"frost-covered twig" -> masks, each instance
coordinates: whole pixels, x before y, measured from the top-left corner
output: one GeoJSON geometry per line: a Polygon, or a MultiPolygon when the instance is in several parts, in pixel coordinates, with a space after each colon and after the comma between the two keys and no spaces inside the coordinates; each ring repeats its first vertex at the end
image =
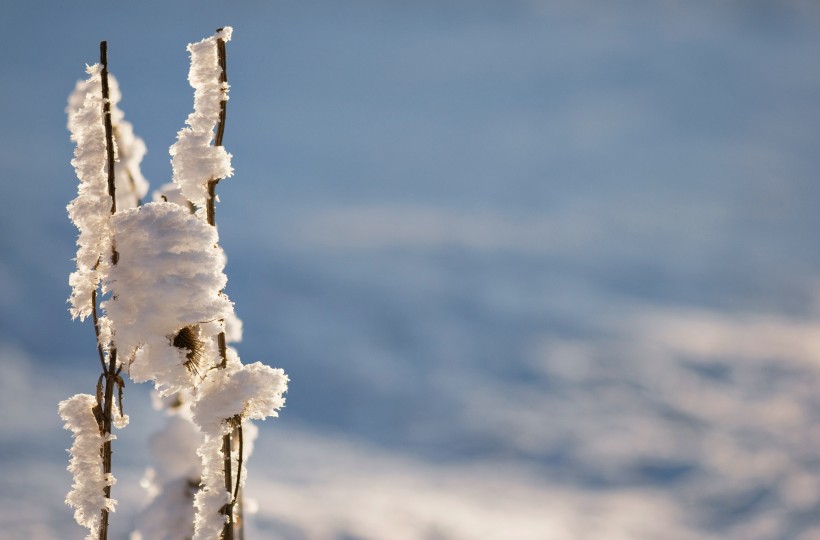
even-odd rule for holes
{"type": "MultiPolygon", "coordinates": [[[[224,471],[215,466],[222,445],[221,439],[244,421],[278,416],[278,410],[284,405],[288,379],[281,369],[275,369],[257,362],[243,366],[233,348],[228,348],[228,367],[212,371],[198,389],[197,399],[192,407],[193,420],[204,432],[205,440],[199,452],[203,459],[203,489],[197,496],[197,533],[193,540],[208,540],[214,531],[224,528],[224,521],[212,518],[222,505],[229,504],[233,507],[236,501],[231,492],[222,488],[220,484],[224,479],[224,471]]],[[[244,482],[245,473],[238,472],[236,480],[240,487],[244,482]]]]}
{"type": "MultiPolygon", "coordinates": [[[[109,319],[97,313],[97,292],[100,284],[117,265],[119,257],[111,224],[117,209],[116,170],[120,167],[128,167],[138,190],[137,179],[144,183],[138,166],[144,152],[144,144],[134,136],[131,126],[123,120],[123,113],[116,106],[120,92],[113,78],[109,81],[107,61],[107,44],[104,40],[100,45],[100,63],[88,68],[89,78],[78,83],[68,102],[68,126],[76,143],[75,157],[72,161],[80,181],[77,198],[68,206],[69,216],[81,233],[78,238],[77,271],[71,275],[72,294],[70,299],[72,316],[83,319],[92,314],[102,373],[98,381],[93,416],[102,441],[92,458],[99,461],[101,475],[112,480],[100,486],[100,497],[105,501],[110,500],[113,481],[111,458],[112,427],[125,424],[121,408],[123,383],[116,345],[112,342],[113,330],[109,319]],[[116,127],[120,127],[121,141],[130,157],[126,165],[117,162],[116,127]]],[[[108,532],[108,516],[114,504],[97,504],[99,519],[95,526],[100,539],[106,539],[108,532]]],[[[74,507],[77,499],[70,494],[66,501],[74,507]]],[[[78,459],[93,459],[87,456],[78,459]]]]}
{"type": "MultiPolygon", "coordinates": [[[[231,175],[230,156],[222,146],[225,122],[228,85],[226,71],[226,41],[230,40],[232,29],[228,27],[218,30],[215,35],[187,47],[191,55],[189,81],[194,90],[194,110],[187,118],[188,126],[179,132],[177,141],[171,148],[172,162],[174,169],[174,180],[185,197],[199,207],[205,206],[205,217],[208,224],[215,228],[215,186],[222,178],[231,175]]],[[[230,496],[233,490],[231,433],[223,434],[221,447],[223,466],[224,488],[229,500],[224,501],[221,511],[227,518],[222,528],[222,540],[233,540],[233,514],[230,496]]],[[[217,336],[217,346],[221,360],[217,367],[224,369],[227,364],[227,349],[224,331],[220,331],[217,336]]],[[[210,472],[214,456],[211,452],[214,446],[213,441],[209,441],[201,456],[205,470],[210,472]]],[[[212,501],[223,496],[212,493],[210,497],[200,496],[201,501],[212,501]]],[[[216,489],[213,485],[205,487],[209,494],[216,489]]]]}
{"type": "MultiPolygon", "coordinates": [[[[240,436],[243,420],[276,415],[276,411],[284,404],[283,395],[288,384],[284,372],[259,364],[243,365],[233,349],[227,347],[224,316],[217,322],[216,349],[218,356],[213,367],[198,387],[192,409],[194,421],[203,432],[204,441],[198,452],[203,464],[203,487],[195,498],[197,510],[194,540],[210,540],[218,536],[225,540],[233,540],[240,509],[237,504],[245,475],[242,469],[245,461],[244,437],[240,436]],[[234,432],[236,440],[244,441],[235,461],[233,448],[234,432]]],[[[194,111],[187,118],[188,126],[179,132],[178,139],[172,148],[174,180],[183,196],[195,204],[201,217],[216,230],[215,204],[217,183],[231,174],[230,155],[221,146],[224,133],[227,93],[226,58],[225,44],[231,37],[231,28],[217,30],[216,35],[188,46],[191,56],[190,83],[195,90],[194,111]]]]}
{"type": "MultiPolygon", "coordinates": [[[[226,41],[223,35],[225,29],[221,28],[217,30],[216,46],[219,69],[219,83],[223,93],[219,103],[219,115],[214,143],[214,147],[221,147],[224,135],[226,116],[228,83],[227,82],[227,64],[226,41]]],[[[225,489],[230,493],[232,489],[232,452],[233,448],[232,439],[233,434],[229,432],[223,435],[223,443],[222,447],[225,489]]],[[[214,177],[208,180],[207,219],[211,226],[216,227],[215,205],[216,199],[215,187],[222,178],[214,177]]],[[[228,521],[225,525],[223,532],[223,540],[233,540],[234,532],[234,509],[236,494],[222,511],[228,516],[228,521]]],[[[217,335],[217,341],[221,360],[220,369],[225,369],[227,365],[227,348],[224,330],[217,335]]],[[[235,495],[239,489],[242,459],[240,449],[235,495]]],[[[234,427],[234,432],[241,433],[242,427],[241,421],[234,427]]],[[[231,30],[229,28],[227,35],[229,40],[231,30]]]]}
{"type": "Polygon", "coordinates": [[[66,503],[74,508],[75,521],[90,530],[86,539],[95,540],[101,529],[101,509],[113,510],[115,501],[104,495],[104,491],[115,481],[112,476],[103,473],[101,449],[106,439],[100,431],[97,418],[99,411],[95,396],[87,394],[77,394],[59,404],[59,413],[65,424],[65,428],[72,431],[74,441],[69,451],[71,456],[68,469],[73,475],[74,480],[72,488],[66,498],[66,503]]]}
{"type": "MultiPolygon", "coordinates": [[[[108,353],[108,365],[103,374],[105,381],[105,390],[102,414],[102,429],[105,439],[102,450],[103,460],[103,471],[105,475],[110,475],[112,470],[112,459],[111,436],[114,393],[114,387],[118,386],[122,392],[123,381],[119,374],[119,369],[117,365],[117,350],[116,346],[110,346],[108,353]]],[[[101,41],[100,46],[101,80],[107,161],[107,174],[108,193],[111,200],[110,214],[113,216],[116,212],[115,157],[115,148],[111,118],[111,105],[108,76],[107,41],[101,41]]],[[[100,531],[100,540],[107,539],[109,515],[109,509],[105,506],[101,511],[102,521],[100,531]]],[[[117,265],[119,257],[116,247],[116,241],[112,234],[111,243],[111,264],[113,268],[117,265]]],[[[105,497],[110,500],[111,492],[111,484],[107,484],[104,489],[105,497]]]]}

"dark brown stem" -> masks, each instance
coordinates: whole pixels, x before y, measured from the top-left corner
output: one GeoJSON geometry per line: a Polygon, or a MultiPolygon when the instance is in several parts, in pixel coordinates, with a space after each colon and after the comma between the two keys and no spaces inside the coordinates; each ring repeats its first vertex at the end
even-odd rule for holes
{"type": "Polygon", "coordinates": [[[232,505],[236,510],[237,519],[235,525],[235,536],[237,536],[237,540],[244,540],[245,532],[245,525],[243,517],[244,512],[241,488],[240,488],[244,454],[243,430],[240,417],[240,423],[234,430],[234,435],[238,442],[238,452],[237,477],[233,498],[232,505]]]}
{"type": "MultiPolygon", "coordinates": [[[[109,89],[107,57],[107,42],[103,40],[100,44],[100,62],[102,66],[101,77],[103,108],[103,114],[106,142],[108,177],[108,193],[112,200],[110,212],[113,216],[116,212],[113,129],[111,122],[111,107],[109,89]]],[[[103,375],[105,379],[105,387],[102,416],[103,428],[103,436],[111,434],[114,396],[114,388],[116,384],[122,391],[122,385],[118,385],[117,354],[116,348],[111,347],[108,352],[108,365],[106,366],[102,356],[102,346],[99,341],[99,327],[96,308],[96,290],[92,293],[93,311],[98,348],[103,366],[103,375]]],[[[103,443],[102,453],[104,474],[110,474],[112,469],[112,453],[111,440],[103,443]]],[[[108,530],[109,512],[103,508],[101,512],[101,523],[99,535],[99,540],[108,540],[108,530]]],[[[116,265],[119,258],[115,245],[114,238],[112,238],[112,265],[116,265]]],[[[110,499],[111,495],[111,486],[107,485],[104,489],[105,498],[110,499]]]]}
{"type": "MultiPolygon", "coordinates": [[[[226,42],[222,39],[218,39],[217,44],[218,60],[221,70],[219,81],[222,86],[227,85],[226,42]]],[[[223,99],[220,103],[220,113],[215,142],[215,146],[222,146],[222,142],[224,134],[226,115],[227,100],[223,99]]],[[[218,31],[218,32],[222,31],[221,27],[218,31]]]]}
{"type": "MultiPolygon", "coordinates": [[[[223,448],[222,448],[224,459],[223,463],[225,476],[225,489],[230,494],[233,487],[232,477],[231,438],[230,434],[223,435],[223,448]]],[[[223,508],[223,513],[227,515],[228,519],[223,529],[222,540],[234,540],[234,530],[233,507],[232,502],[227,504],[223,508]]]]}
{"type": "Polygon", "coordinates": [[[92,291],[91,303],[92,305],[92,312],[93,322],[97,344],[98,355],[101,363],[102,371],[106,372],[106,367],[103,348],[100,342],[100,331],[97,307],[97,289],[92,291]]]}
{"type": "MultiPolygon", "coordinates": [[[[223,435],[223,445],[225,488],[230,495],[233,491],[232,464],[232,448],[231,433],[223,435]]],[[[215,188],[220,179],[211,179],[208,183],[208,198],[206,204],[206,215],[208,223],[216,228],[215,209],[215,203],[216,197],[215,188]]],[[[227,515],[228,519],[223,529],[222,540],[234,540],[234,516],[233,507],[234,501],[232,501],[223,508],[223,513],[227,515]]],[[[219,82],[227,85],[226,60],[226,50],[225,41],[220,38],[217,42],[218,61],[221,68],[219,82]]],[[[220,112],[216,135],[214,142],[215,146],[222,146],[226,115],[226,101],[224,98],[220,103],[220,112]]],[[[227,365],[227,350],[224,330],[218,334],[218,343],[221,361],[218,367],[224,369],[227,365]]],[[[239,481],[237,476],[237,486],[239,481]]],[[[218,28],[217,32],[222,31],[218,28]]]]}
{"type": "Polygon", "coordinates": [[[217,184],[220,180],[209,180],[207,185],[208,189],[208,198],[206,202],[206,215],[208,223],[212,226],[216,227],[215,216],[215,204],[216,196],[215,189],[217,184]]]}
{"type": "Polygon", "coordinates": [[[238,453],[237,478],[233,496],[233,504],[235,505],[239,495],[243,462],[243,455],[244,451],[243,446],[243,432],[240,419],[239,425],[235,428],[234,432],[237,436],[238,440],[238,453]]]}
{"type": "Polygon", "coordinates": [[[114,166],[115,161],[112,142],[113,142],[113,129],[111,119],[111,105],[109,95],[109,88],[107,58],[107,42],[103,40],[100,44],[100,62],[102,66],[101,80],[102,84],[103,106],[103,112],[107,152],[108,184],[108,191],[112,201],[111,212],[112,216],[116,211],[115,185],[114,166]]]}

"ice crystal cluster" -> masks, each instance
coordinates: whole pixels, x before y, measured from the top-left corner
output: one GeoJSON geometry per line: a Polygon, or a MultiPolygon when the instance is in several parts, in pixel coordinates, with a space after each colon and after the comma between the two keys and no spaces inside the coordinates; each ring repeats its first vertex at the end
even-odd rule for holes
{"type": "MultiPolygon", "coordinates": [[[[114,338],[121,358],[128,361],[131,377],[135,382],[154,381],[161,391],[171,393],[192,386],[191,375],[199,371],[186,367],[188,350],[174,346],[174,338],[183,328],[222,319],[232,312],[232,303],[220,292],[228,282],[224,272],[225,257],[219,245],[216,229],[194,215],[187,208],[171,203],[153,202],[140,207],[117,213],[112,220],[112,229],[117,240],[119,262],[109,270],[105,286],[111,297],[101,304],[115,331],[114,338]]],[[[187,331],[199,334],[199,329],[187,331]]],[[[195,335],[195,339],[210,337],[195,335]]]]}
{"type": "Polygon", "coordinates": [[[77,268],[68,279],[73,290],[70,299],[72,317],[84,319],[92,313],[92,292],[97,289],[110,252],[111,233],[109,224],[111,203],[107,188],[105,131],[103,122],[100,65],[95,65],[87,68],[90,77],[83,83],[78,83],[77,90],[71,97],[68,110],[68,126],[76,146],[72,164],[79,180],[78,195],[68,206],[69,217],[79,230],[78,247],[76,259],[77,268]]]}
{"type": "Polygon", "coordinates": [[[88,539],[96,538],[100,524],[100,511],[102,507],[110,511],[114,510],[115,500],[105,498],[104,493],[105,486],[112,486],[115,481],[112,475],[103,474],[100,450],[105,440],[101,433],[93,411],[96,404],[96,397],[86,394],[78,394],[59,404],[59,413],[65,424],[65,428],[72,431],[74,441],[70,450],[71,456],[68,469],[74,476],[74,484],[66,499],[66,503],[73,507],[76,521],[81,525],[89,529],[88,539]]]}
{"type": "MultiPolygon", "coordinates": [[[[231,39],[230,27],[209,38],[188,46],[191,57],[189,81],[194,90],[194,109],[170,150],[174,183],[164,185],[146,205],[147,183],[138,169],[146,148],[118,107],[120,92],[114,77],[109,78],[111,117],[116,154],[115,175],[116,212],[112,212],[112,198],[109,192],[101,75],[99,65],[88,67],[88,80],[78,82],[67,107],[69,129],[76,148],[73,163],[80,181],[77,198],[68,206],[69,215],[79,230],[77,269],[71,276],[71,315],[83,319],[93,314],[99,337],[99,353],[137,382],[152,381],[169,419],[166,428],[151,440],[156,466],[146,478],[152,498],[131,539],[218,539],[228,518],[223,511],[244,483],[245,471],[234,473],[232,490],[225,487],[223,436],[244,425],[246,437],[241,457],[235,445],[230,458],[234,467],[248,457],[256,429],[248,421],[277,416],[285,401],[288,379],[284,372],[257,362],[244,365],[230,342],[241,340],[241,324],[226,293],[225,259],[215,226],[207,222],[203,207],[209,202],[209,185],[233,174],[230,154],[214,141],[228,89],[219,61],[218,47],[231,39]],[[95,299],[98,289],[101,293],[98,314],[95,299]]],[[[96,535],[102,510],[114,510],[114,501],[104,496],[103,490],[114,483],[113,475],[102,473],[101,447],[114,437],[102,429],[100,393],[96,397],[81,393],[60,404],[60,413],[74,437],[69,469],[74,475],[74,486],[65,501],[75,509],[75,519],[96,535]]],[[[116,383],[119,371],[102,376],[110,385],[116,383]]],[[[114,405],[116,425],[126,422],[114,405]]]]}
{"type": "Polygon", "coordinates": [[[170,152],[172,157],[173,179],[183,196],[195,205],[202,206],[208,197],[208,181],[221,179],[232,175],[231,156],[223,147],[212,145],[219,116],[222,101],[227,99],[228,84],[219,81],[222,71],[218,61],[217,43],[220,38],[227,42],[231,39],[232,29],[228,27],[221,30],[214,36],[188,46],[191,57],[191,64],[188,79],[195,91],[194,98],[194,110],[187,118],[187,126],[180,130],[176,143],[171,146],[170,152]]]}
{"type": "MultiPolygon", "coordinates": [[[[100,511],[103,508],[113,513],[117,500],[104,497],[104,489],[115,484],[117,479],[110,473],[104,475],[100,450],[105,441],[116,439],[112,434],[103,435],[100,431],[94,410],[97,404],[95,397],[87,394],[77,394],[59,404],[59,414],[65,423],[64,427],[71,431],[74,439],[70,452],[71,456],[68,469],[74,476],[74,484],[66,499],[66,503],[74,509],[75,520],[81,525],[89,529],[88,539],[96,539],[100,523],[100,511]]],[[[116,411],[116,427],[121,428],[127,425],[129,418],[116,411]]]]}

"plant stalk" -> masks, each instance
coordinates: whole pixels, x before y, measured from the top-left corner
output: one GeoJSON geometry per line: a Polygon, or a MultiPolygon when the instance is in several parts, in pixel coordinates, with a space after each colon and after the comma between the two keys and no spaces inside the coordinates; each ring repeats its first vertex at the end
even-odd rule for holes
{"type": "MultiPolygon", "coordinates": [[[[224,434],[222,448],[224,459],[225,490],[230,494],[234,493],[234,487],[232,469],[232,433],[224,434]]],[[[216,228],[215,206],[216,196],[215,188],[221,179],[211,179],[208,183],[208,197],[206,205],[206,215],[208,223],[216,228]]],[[[222,511],[228,518],[223,529],[222,540],[234,540],[234,508],[236,500],[235,494],[231,501],[223,507],[222,511]]],[[[221,69],[219,81],[222,85],[227,85],[226,46],[225,41],[217,38],[217,45],[218,61],[221,69]]],[[[225,126],[227,101],[223,99],[220,103],[220,113],[214,142],[214,146],[222,146],[225,126]]],[[[223,330],[217,337],[221,363],[217,366],[221,369],[227,368],[227,350],[225,334],[223,330]]],[[[240,475],[238,469],[236,477],[236,492],[239,488],[240,475]]],[[[241,423],[237,430],[241,433],[241,423]]],[[[217,32],[222,31],[221,27],[217,32]]]]}
{"type": "MultiPolygon", "coordinates": [[[[103,116],[105,131],[107,156],[108,192],[112,202],[110,212],[113,216],[116,212],[113,129],[111,121],[111,107],[108,76],[107,49],[107,42],[103,40],[100,44],[100,62],[102,66],[101,77],[103,108],[103,116]]],[[[114,387],[120,384],[120,397],[122,381],[117,370],[117,351],[115,347],[111,347],[108,352],[108,366],[103,361],[103,376],[105,380],[105,387],[102,411],[102,421],[101,432],[105,438],[111,433],[114,395],[114,387]]],[[[106,440],[102,446],[103,469],[104,474],[109,475],[112,469],[112,448],[110,440],[106,440]]],[[[99,540],[107,540],[108,534],[109,512],[104,508],[101,512],[101,524],[99,534],[99,540]]],[[[96,302],[96,291],[92,294],[93,312],[99,352],[102,353],[102,346],[99,342],[99,329],[96,302]]],[[[112,266],[117,264],[119,256],[112,237],[112,266]]],[[[107,485],[104,489],[104,494],[107,499],[111,499],[111,486],[107,485]]]]}

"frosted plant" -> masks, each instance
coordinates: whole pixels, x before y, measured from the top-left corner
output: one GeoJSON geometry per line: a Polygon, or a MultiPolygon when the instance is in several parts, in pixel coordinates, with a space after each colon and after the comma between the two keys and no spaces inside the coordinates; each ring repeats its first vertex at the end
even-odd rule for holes
{"type": "MultiPolygon", "coordinates": [[[[227,347],[226,323],[236,320],[229,312],[215,324],[201,325],[201,329],[212,326],[217,334],[218,361],[199,385],[192,408],[193,418],[202,431],[204,439],[197,453],[202,460],[202,489],[195,497],[196,514],[194,540],[210,539],[221,534],[225,540],[231,540],[244,476],[242,469],[244,457],[242,422],[247,419],[259,419],[277,415],[277,410],[282,407],[288,379],[282,370],[276,370],[258,363],[243,367],[235,351],[227,347]]],[[[187,46],[192,58],[188,79],[194,90],[194,110],[186,120],[187,126],[179,132],[177,141],[171,148],[174,181],[180,192],[191,204],[201,210],[197,213],[215,228],[215,187],[221,179],[232,174],[231,157],[222,147],[228,86],[226,73],[225,43],[231,39],[232,29],[226,26],[211,37],[187,46]]]]}
{"type": "Polygon", "coordinates": [[[117,106],[120,93],[115,81],[109,85],[105,41],[101,45],[101,66],[89,67],[89,80],[79,83],[68,101],[69,126],[77,146],[73,162],[80,180],[79,195],[69,206],[69,215],[80,230],[76,271],[71,275],[71,312],[74,318],[92,315],[103,372],[97,385],[97,396],[78,395],[62,403],[60,410],[75,437],[70,468],[75,475],[75,486],[66,501],[76,509],[77,520],[101,540],[107,538],[108,513],[113,510],[111,462],[111,425],[124,425],[127,419],[115,402],[115,387],[122,401],[122,369],[136,382],[152,381],[171,415],[167,427],[151,443],[159,475],[149,479],[153,498],[131,538],[160,539],[233,540],[236,523],[241,522],[241,490],[247,473],[242,469],[257,428],[249,426],[246,446],[242,422],[276,416],[283,405],[288,379],[282,370],[255,363],[243,366],[237,352],[226,343],[241,339],[241,323],[223,289],[227,281],[224,271],[225,257],[219,245],[215,219],[216,183],[233,173],[229,155],[222,146],[228,86],[225,65],[225,45],[233,31],[224,27],[213,36],[188,47],[191,56],[190,83],[195,88],[194,107],[171,150],[174,185],[163,187],[152,203],[141,205],[148,187],[138,168],[146,148],[117,106]],[[97,292],[101,285],[106,297],[97,308],[97,292]],[[202,461],[191,467],[194,452],[202,461]]]}
{"type": "MultiPolygon", "coordinates": [[[[112,103],[107,66],[107,43],[102,41],[100,48],[101,64],[88,67],[89,79],[79,83],[68,101],[68,126],[76,146],[73,162],[79,181],[78,196],[68,206],[69,216],[79,230],[77,261],[77,270],[69,276],[72,292],[70,299],[72,317],[83,319],[92,314],[102,372],[97,383],[96,396],[78,395],[61,404],[60,410],[68,428],[74,432],[75,438],[69,470],[74,474],[74,487],[65,500],[74,509],[77,522],[91,529],[90,538],[96,535],[102,540],[107,538],[109,514],[115,506],[110,492],[114,482],[112,473],[111,427],[127,423],[120,408],[114,403],[117,398],[121,404],[123,383],[120,373],[122,366],[118,361],[116,347],[104,336],[111,335],[103,328],[110,328],[110,322],[105,317],[99,318],[97,311],[97,292],[100,282],[117,263],[118,257],[110,221],[116,212],[115,156],[116,152],[112,122],[112,103]],[[93,441],[89,434],[92,419],[100,438],[93,441]],[[115,399],[115,386],[120,391],[115,399]],[[95,511],[99,518],[90,517],[95,511]]],[[[138,160],[129,165],[138,173],[138,160]]],[[[122,112],[116,116],[122,122],[122,112]]],[[[134,144],[133,138],[125,144],[134,144]]]]}
{"type": "MultiPolygon", "coordinates": [[[[203,435],[191,418],[192,391],[183,390],[172,394],[163,395],[155,391],[153,400],[155,409],[163,409],[169,414],[165,428],[150,439],[150,447],[155,467],[147,471],[143,482],[151,499],[136,520],[136,529],[131,536],[131,540],[177,540],[193,538],[195,514],[194,500],[202,480],[201,457],[196,453],[203,442],[203,435]]],[[[225,319],[226,342],[240,342],[242,337],[242,321],[232,313],[225,319]]],[[[257,432],[256,427],[248,423],[243,426],[245,460],[252,453],[252,442],[257,432]]],[[[213,514],[218,515],[221,505],[213,514]]],[[[245,476],[244,469],[242,473],[242,483],[245,476]]]]}

